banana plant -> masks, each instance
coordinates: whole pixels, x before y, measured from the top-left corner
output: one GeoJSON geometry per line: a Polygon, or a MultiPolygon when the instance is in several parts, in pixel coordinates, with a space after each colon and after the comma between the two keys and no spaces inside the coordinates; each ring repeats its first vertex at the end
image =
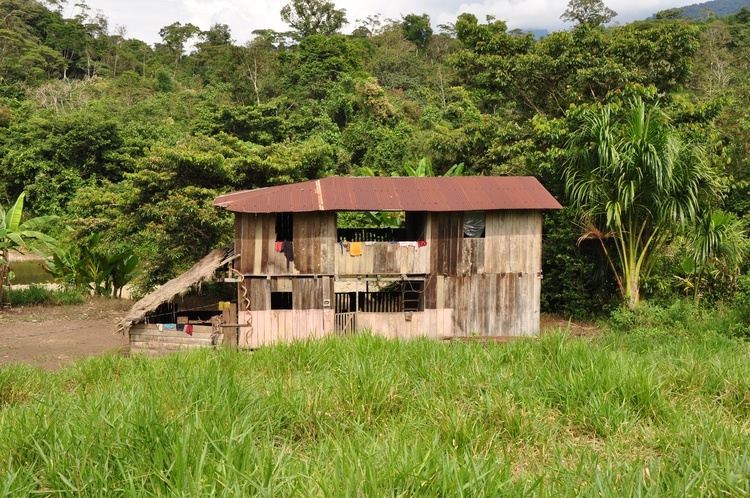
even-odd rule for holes
{"type": "Polygon", "coordinates": [[[38,230],[46,224],[55,219],[55,216],[40,216],[22,222],[25,193],[21,193],[13,205],[7,211],[0,206],[0,302],[2,304],[4,285],[10,286],[12,274],[9,256],[11,250],[21,253],[26,249],[29,242],[34,240],[43,242],[53,247],[56,243],[55,239],[38,230]]]}
{"type": "Polygon", "coordinates": [[[139,258],[131,249],[119,250],[102,247],[101,234],[97,233],[84,238],[77,244],[64,249],[57,249],[52,256],[45,261],[45,270],[49,273],[59,282],[79,288],[85,288],[97,295],[106,295],[114,297],[121,297],[123,288],[139,273],[139,258]]]}

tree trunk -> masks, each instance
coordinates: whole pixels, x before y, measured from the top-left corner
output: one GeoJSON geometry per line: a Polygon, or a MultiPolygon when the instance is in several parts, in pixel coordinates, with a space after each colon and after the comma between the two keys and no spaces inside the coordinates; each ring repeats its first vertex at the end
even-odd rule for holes
{"type": "Polygon", "coordinates": [[[627,284],[627,291],[626,298],[628,302],[628,309],[634,309],[638,305],[639,299],[639,284],[637,276],[634,274],[629,280],[627,284]]]}
{"type": "Polygon", "coordinates": [[[5,282],[7,277],[9,265],[9,257],[7,249],[3,249],[2,254],[2,259],[8,264],[0,264],[0,307],[2,307],[3,299],[3,291],[5,282]]]}

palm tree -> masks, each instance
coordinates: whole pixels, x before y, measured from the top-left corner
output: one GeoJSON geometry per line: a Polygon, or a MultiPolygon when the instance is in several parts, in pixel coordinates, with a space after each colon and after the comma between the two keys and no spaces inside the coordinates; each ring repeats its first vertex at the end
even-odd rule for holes
{"type": "Polygon", "coordinates": [[[724,268],[726,273],[734,274],[736,269],[740,267],[748,251],[748,242],[745,225],[736,215],[719,210],[713,211],[706,209],[689,229],[687,239],[689,251],[689,255],[683,262],[683,267],[692,278],[692,288],[695,302],[699,299],[701,283],[707,267],[713,263],[718,263],[724,268]]]}
{"type": "Polygon", "coordinates": [[[639,303],[641,280],[648,276],[666,243],[679,227],[695,219],[701,205],[710,205],[719,199],[720,193],[717,175],[709,165],[701,148],[683,141],[658,105],[648,106],[640,99],[631,101],[623,120],[616,119],[613,105],[592,108],[584,113],[582,127],[573,133],[568,145],[569,156],[564,172],[566,192],[572,204],[580,208],[588,226],[587,236],[597,238],[601,243],[627,305],[632,309],[639,303]],[[615,248],[613,256],[607,249],[606,239],[611,239],[615,248]]]}
{"type": "Polygon", "coordinates": [[[54,244],[54,239],[36,229],[55,218],[54,216],[46,216],[33,218],[21,223],[22,218],[25,193],[21,193],[14,204],[7,212],[0,206],[0,303],[2,303],[4,283],[10,283],[10,272],[9,253],[11,249],[18,250],[25,248],[28,240],[39,240],[49,244],[54,244]]]}

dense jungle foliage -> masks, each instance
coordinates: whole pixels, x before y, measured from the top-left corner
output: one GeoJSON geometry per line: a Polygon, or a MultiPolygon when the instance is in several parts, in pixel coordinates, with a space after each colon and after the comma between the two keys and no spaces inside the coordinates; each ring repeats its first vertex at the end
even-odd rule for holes
{"type": "Polygon", "coordinates": [[[95,237],[116,252],[134,251],[142,263],[138,286],[144,290],[186,269],[211,249],[232,241],[232,216],[210,205],[222,193],[336,175],[406,175],[426,159],[437,176],[462,163],[466,175],[534,175],[567,207],[545,218],[543,309],[578,316],[589,316],[618,306],[625,293],[615,274],[626,264],[606,255],[617,250],[615,239],[579,213],[588,206],[568,199],[577,178],[562,174],[592,141],[579,133],[599,111],[611,117],[612,129],[624,134],[630,109],[643,104],[665,130],[665,150],[674,151],[673,143],[686,144],[700,155],[711,195],[694,197],[702,213],[690,211],[690,227],[677,216],[665,230],[662,218],[653,222],[659,243],[658,254],[641,273],[640,295],[659,301],[686,294],[709,303],[731,300],[746,269],[743,249],[727,257],[720,229],[745,239],[744,220],[750,211],[748,152],[750,148],[750,9],[720,18],[709,15],[699,20],[680,18],[677,11],[665,11],[651,20],[606,27],[608,11],[596,0],[574,0],[566,13],[576,26],[538,39],[491,18],[483,21],[468,13],[434,32],[427,15],[413,14],[385,22],[376,16],[357,22],[351,35],[341,34],[346,12],[320,0],[295,0],[280,13],[291,28],[287,34],[264,30],[243,46],[235,43],[227,25],[214,25],[208,32],[178,21],[159,30],[162,41],[154,46],[127,37],[126,29],[111,29],[106,18],[83,9],[74,18],[64,18],[62,4],[25,0],[4,0],[0,12],[0,206],[8,206],[25,191],[25,217],[57,216],[50,231],[64,248],[95,237]],[[576,17],[575,3],[599,7],[600,17],[576,17]]]}

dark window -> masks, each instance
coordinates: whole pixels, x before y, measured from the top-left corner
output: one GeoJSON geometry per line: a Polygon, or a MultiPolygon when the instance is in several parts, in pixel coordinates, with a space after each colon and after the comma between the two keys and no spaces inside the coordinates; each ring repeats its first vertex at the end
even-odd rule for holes
{"type": "Polygon", "coordinates": [[[271,310],[289,310],[293,309],[292,292],[271,292],[271,310]]]}
{"type": "Polygon", "coordinates": [[[406,212],[405,217],[404,227],[406,231],[406,241],[413,241],[426,240],[426,223],[427,217],[425,212],[406,212]]]}
{"type": "Polygon", "coordinates": [[[403,311],[424,311],[424,301],[423,297],[424,293],[424,281],[418,280],[409,280],[402,282],[402,289],[403,311]]]}
{"type": "Polygon", "coordinates": [[[336,293],[335,297],[336,313],[352,312],[356,311],[372,313],[407,312],[424,311],[424,280],[406,280],[404,281],[397,281],[377,291],[368,291],[336,293]]]}
{"type": "Polygon", "coordinates": [[[481,211],[464,212],[464,222],[463,230],[465,238],[485,238],[485,212],[481,211]]]}
{"type": "Polygon", "coordinates": [[[276,236],[276,241],[293,241],[293,213],[277,213],[275,226],[276,236]]]}

